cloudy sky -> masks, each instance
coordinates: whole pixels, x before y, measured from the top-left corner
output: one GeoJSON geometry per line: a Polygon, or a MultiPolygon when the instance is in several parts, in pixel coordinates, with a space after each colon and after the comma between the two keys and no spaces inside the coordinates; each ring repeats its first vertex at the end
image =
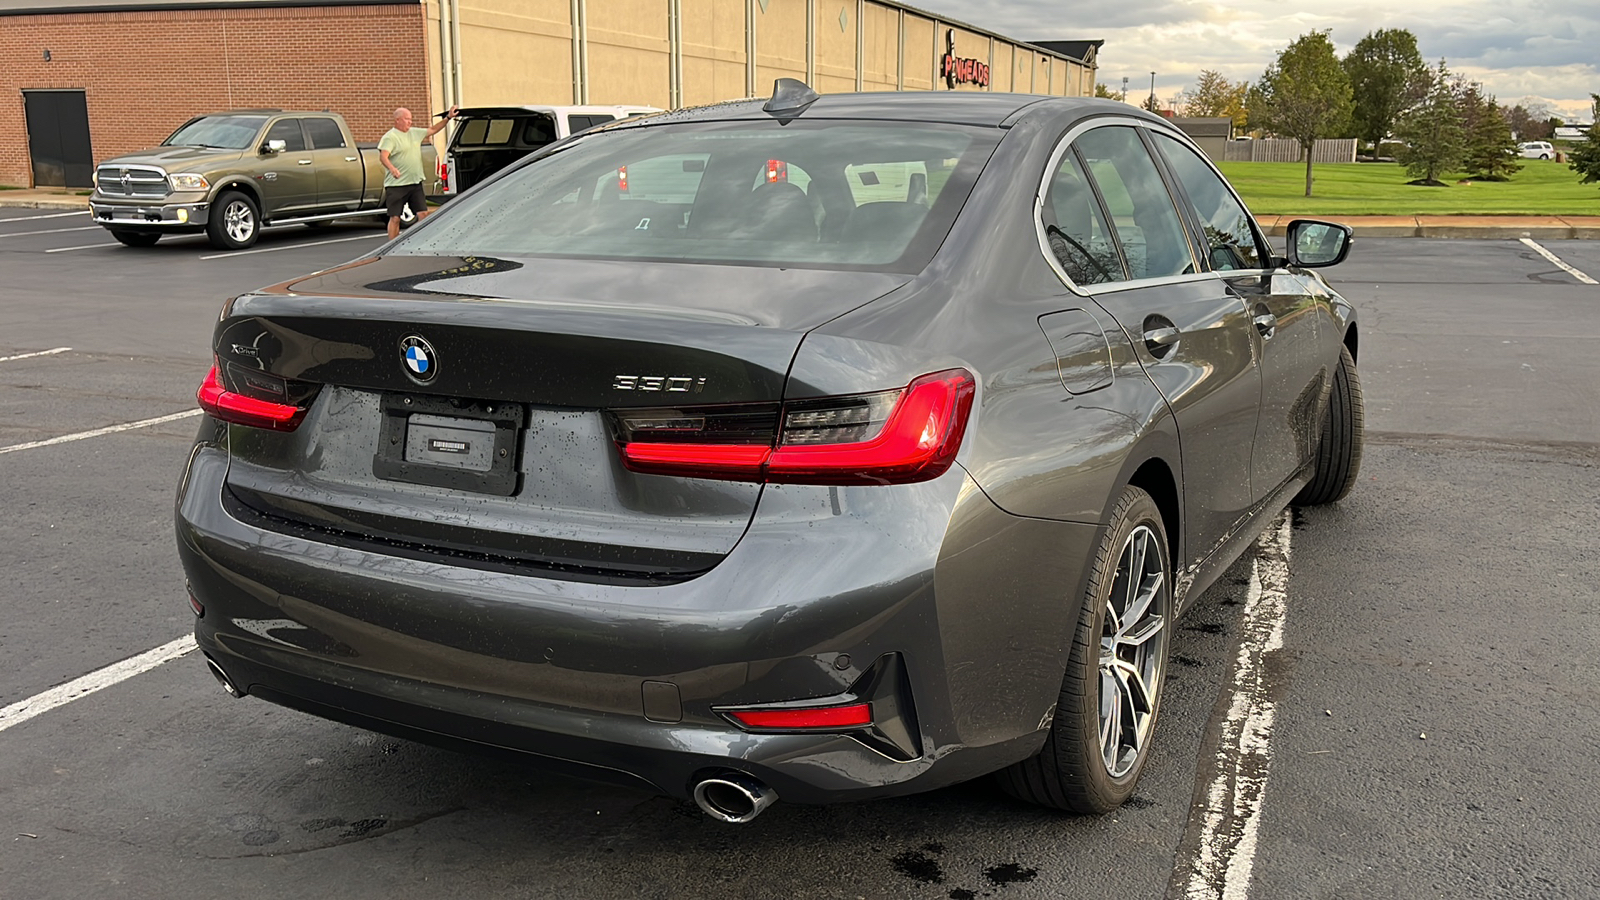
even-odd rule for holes
{"type": "Polygon", "coordinates": [[[1024,40],[1061,39],[1106,39],[1099,58],[1099,80],[1118,92],[1127,76],[1129,96],[1145,97],[1150,91],[1150,72],[1155,71],[1156,95],[1166,103],[1180,90],[1191,88],[1202,69],[1215,69],[1232,81],[1256,80],[1284,46],[1310,30],[1327,30],[1341,57],[1369,32],[1384,28],[1407,28],[1417,36],[1421,55],[1432,64],[1444,57],[1452,70],[1484,84],[1501,103],[1510,104],[1529,98],[1540,98],[1565,119],[1590,119],[1590,92],[1600,93],[1600,1],[1584,0],[1401,0],[1305,3],[1279,0],[1116,0],[1112,2],[1065,3],[1058,0],[913,0],[912,4],[1024,40]]]}

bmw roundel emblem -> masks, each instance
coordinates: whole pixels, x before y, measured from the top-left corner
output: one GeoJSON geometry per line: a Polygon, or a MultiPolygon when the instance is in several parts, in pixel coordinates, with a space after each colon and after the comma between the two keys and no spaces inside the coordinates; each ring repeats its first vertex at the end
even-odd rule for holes
{"type": "Polygon", "coordinates": [[[401,339],[400,346],[404,370],[411,379],[420,383],[428,383],[434,379],[438,370],[437,356],[433,348],[426,340],[416,335],[409,335],[401,339]]]}

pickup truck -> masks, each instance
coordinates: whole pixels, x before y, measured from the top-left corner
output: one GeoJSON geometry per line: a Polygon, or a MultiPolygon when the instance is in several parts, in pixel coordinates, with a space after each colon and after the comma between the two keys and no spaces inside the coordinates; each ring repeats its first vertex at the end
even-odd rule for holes
{"type": "Polygon", "coordinates": [[[480,182],[519,159],[545,146],[590,128],[633,116],[661,112],[658,108],[646,106],[558,106],[530,105],[526,106],[459,108],[440,174],[444,197],[451,197],[480,182]]]}
{"type": "MultiPolygon", "coordinates": [[[[156,148],[107,160],[98,165],[90,205],[94,220],[125,245],[152,247],[163,235],[206,232],[214,248],[233,250],[251,247],[262,228],[322,222],[362,215],[383,215],[383,170],[376,144],[356,145],[343,118],[337,114],[272,110],[243,110],[199,116],[187,122],[156,148]]],[[[431,142],[423,142],[423,172],[433,171],[437,157],[431,142]]]]}

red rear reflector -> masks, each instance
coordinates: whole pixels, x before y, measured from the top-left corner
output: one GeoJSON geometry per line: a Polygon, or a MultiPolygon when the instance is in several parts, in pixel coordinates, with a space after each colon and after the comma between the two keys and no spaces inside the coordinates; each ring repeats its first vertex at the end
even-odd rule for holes
{"type": "Polygon", "coordinates": [[[849,706],[803,709],[769,709],[732,711],[728,713],[741,723],[752,728],[804,729],[825,729],[858,727],[870,725],[872,721],[869,704],[861,703],[849,706]]]}
{"type": "Polygon", "coordinates": [[[295,406],[260,400],[227,390],[221,381],[217,367],[213,366],[197,393],[197,399],[201,408],[214,418],[236,424],[281,431],[294,431],[304,416],[305,410],[295,406]]]}

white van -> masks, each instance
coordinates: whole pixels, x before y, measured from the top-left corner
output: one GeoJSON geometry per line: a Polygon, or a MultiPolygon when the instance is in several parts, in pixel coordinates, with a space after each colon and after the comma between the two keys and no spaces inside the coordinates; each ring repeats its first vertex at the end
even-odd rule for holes
{"type": "Polygon", "coordinates": [[[660,112],[657,108],[645,106],[543,106],[520,106],[463,108],[459,110],[450,136],[448,148],[440,163],[440,177],[445,198],[454,196],[525,156],[549,144],[598,125],[638,115],[660,112]]]}

